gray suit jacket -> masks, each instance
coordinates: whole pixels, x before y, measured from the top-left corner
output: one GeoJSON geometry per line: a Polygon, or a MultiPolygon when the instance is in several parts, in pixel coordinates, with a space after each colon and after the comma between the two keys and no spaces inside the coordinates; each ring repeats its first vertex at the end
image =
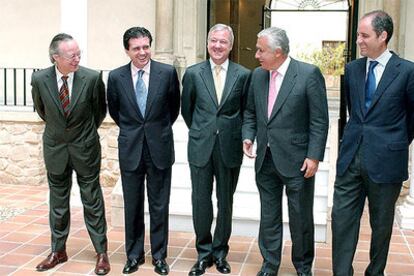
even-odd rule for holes
{"type": "Polygon", "coordinates": [[[187,69],[183,79],[182,106],[181,109],[182,115],[189,129],[188,156],[189,163],[196,166],[202,167],[206,165],[212,153],[215,142],[217,137],[219,139],[222,158],[226,166],[230,168],[240,166],[242,161],[242,146],[241,137],[242,115],[246,100],[245,94],[249,78],[249,70],[235,63],[230,62],[222,95],[222,99],[218,105],[210,63],[208,60],[192,66],[187,69]]]}
{"type": "Polygon", "coordinates": [[[319,69],[315,66],[292,59],[285,75],[269,120],[267,114],[267,108],[269,84],[269,71],[265,70],[260,67],[255,69],[252,74],[247,107],[244,114],[243,129],[243,140],[248,139],[252,141],[257,137],[256,173],[260,170],[265,156],[267,146],[269,145],[275,166],[281,174],[287,177],[293,177],[303,174],[300,170],[305,158],[309,158],[317,160],[323,160],[328,130],[328,111],[325,84],[324,79],[319,69]]]}
{"type": "Polygon", "coordinates": [[[53,174],[62,174],[64,171],[70,158],[76,172],[82,175],[90,175],[96,172],[100,168],[101,152],[99,137],[97,130],[106,115],[105,88],[100,73],[83,67],[74,73],[73,87],[71,93],[69,114],[66,119],[59,98],[59,92],[56,77],[55,67],[53,66],[33,73],[32,78],[32,95],[35,108],[40,117],[45,121],[45,128],[43,136],[43,149],[45,162],[47,171],[53,174]]]}

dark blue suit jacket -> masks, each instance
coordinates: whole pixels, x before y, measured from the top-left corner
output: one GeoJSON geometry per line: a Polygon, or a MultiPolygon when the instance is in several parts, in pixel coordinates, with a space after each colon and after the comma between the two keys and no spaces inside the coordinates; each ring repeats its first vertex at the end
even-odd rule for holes
{"type": "Polygon", "coordinates": [[[133,171],[138,167],[142,153],[142,147],[145,138],[150,152],[150,154],[153,162],[158,169],[165,169],[171,167],[174,162],[174,148],[172,126],[179,114],[180,98],[179,82],[175,68],[170,65],[161,63],[151,60],[150,75],[145,118],[142,115],[139,110],[134,90],[134,85],[132,80],[130,63],[110,72],[108,80],[107,96],[109,112],[111,116],[120,129],[118,140],[119,156],[120,166],[121,170],[133,171]]]}
{"type": "Polygon", "coordinates": [[[409,146],[413,137],[414,87],[414,63],[400,58],[393,54],[386,66],[382,77],[374,94],[370,108],[366,112],[364,107],[365,95],[366,58],[362,58],[347,64],[345,71],[345,91],[347,96],[349,113],[349,119],[345,127],[338,158],[337,167],[337,172],[340,176],[344,174],[355,155],[360,143],[363,151],[363,163],[371,180],[377,183],[399,183],[409,178],[407,170],[408,164],[409,146]]]}

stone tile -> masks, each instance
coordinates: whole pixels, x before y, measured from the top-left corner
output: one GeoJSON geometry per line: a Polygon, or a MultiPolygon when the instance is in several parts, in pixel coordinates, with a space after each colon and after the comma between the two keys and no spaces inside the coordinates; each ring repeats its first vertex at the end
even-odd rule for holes
{"type": "Polygon", "coordinates": [[[66,272],[82,274],[88,274],[93,271],[95,266],[95,262],[89,262],[91,263],[77,261],[73,260],[69,260],[69,261],[64,263],[57,268],[56,271],[59,272],[66,272]]]}
{"type": "Polygon", "coordinates": [[[17,267],[7,266],[0,265],[0,275],[9,275],[16,271],[18,269],[17,267]]]}
{"type": "Polygon", "coordinates": [[[4,241],[21,243],[25,243],[37,237],[38,235],[27,233],[21,233],[17,232],[15,233],[11,233],[1,238],[3,239],[0,240],[4,241]]]}
{"type": "Polygon", "coordinates": [[[41,255],[48,251],[50,247],[46,245],[40,245],[26,244],[21,246],[12,252],[14,253],[12,254],[17,254],[36,255],[41,255]]]}
{"type": "Polygon", "coordinates": [[[0,257],[0,264],[7,266],[17,266],[15,267],[21,266],[30,261],[33,257],[34,256],[18,254],[11,253],[0,257]]]}
{"type": "Polygon", "coordinates": [[[391,274],[400,275],[414,275],[414,264],[398,264],[388,263],[386,269],[387,275],[391,274]]]}
{"type": "Polygon", "coordinates": [[[251,276],[256,275],[259,270],[260,272],[261,266],[261,264],[245,264],[241,269],[240,276],[251,276]]]}
{"type": "Polygon", "coordinates": [[[10,242],[0,241],[0,255],[2,255],[4,253],[10,252],[21,246],[21,243],[14,242],[10,242]]]}

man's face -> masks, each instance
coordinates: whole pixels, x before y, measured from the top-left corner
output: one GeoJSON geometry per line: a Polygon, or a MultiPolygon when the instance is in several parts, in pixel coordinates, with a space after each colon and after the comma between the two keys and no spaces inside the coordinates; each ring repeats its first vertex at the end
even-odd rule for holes
{"type": "Polygon", "coordinates": [[[75,40],[70,40],[66,41],[63,41],[59,43],[58,50],[58,54],[53,55],[57,67],[60,72],[64,75],[77,71],[79,68],[79,64],[81,56],[81,52],[77,43],[75,40]]]}
{"type": "Polygon", "coordinates": [[[372,26],[371,22],[374,17],[370,16],[362,19],[359,23],[357,33],[357,44],[360,48],[360,55],[374,59],[381,55],[387,47],[386,42],[387,34],[384,30],[378,37],[372,26]]]}
{"type": "Polygon", "coordinates": [[[126,52],[126,53],[129,57],[134,65],[138,68],[142,69],[149,61],[151,57],[151,52],[150,41],[148,37],[140,37],[138,38],[133,38],[129,39],[129,49],[124,51],[126,52]]]}
{"type": "Polygon", "coordinates": [[[232,46],[230,40],[230,35],[228,31],[226,30],[219,30],[212,32],[208,41],[207,47],[209,55],[215,64],[220,65],[227,59],[232,48],[232,46]]]}
{"type": "Polygon", "coordinates": [[[268,39],[266,36],[262,36],[257,39],[256,48],[256,52],[255,57],[259,62],[260,63],[262,68],[266,70],[274,70],[278,68],[280,66],[281,62],[280,57],[282,56],[281,51],[281,49],[276,48],[278,49],[272,50],[268,45],[268,39]]]}

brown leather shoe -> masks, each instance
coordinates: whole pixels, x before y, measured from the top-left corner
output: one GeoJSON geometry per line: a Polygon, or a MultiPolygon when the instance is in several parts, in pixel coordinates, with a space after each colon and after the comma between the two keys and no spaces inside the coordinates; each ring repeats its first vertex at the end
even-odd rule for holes
{"type": "Polygon", "coordinates": [[[68,258],[66,252],[67,251],[60,251],[58,252],[53,252],[48,255],[48,257],[36,266],[36,270],[39,271],[45,271],[50,269],[56,266],[57,264],[66,262],[68,258]]]}
{"type": "Polygon", "coordinates": [[[97,258],[95,270],[95,274],[100,275],[106,275],[110,270],[110,266],[109,259],[107,253],[98,253],[97,256],[97,258]]]}

